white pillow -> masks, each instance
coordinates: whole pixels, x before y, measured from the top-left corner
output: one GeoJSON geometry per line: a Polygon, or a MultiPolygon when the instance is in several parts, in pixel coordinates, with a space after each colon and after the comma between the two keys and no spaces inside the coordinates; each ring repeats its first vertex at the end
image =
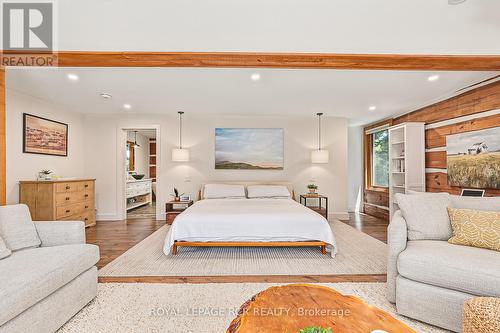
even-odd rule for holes
{"type": "Polygon", "coordinates": [[[395,196],[399,207],[408,227],[408,240],[448,240],[452,235],[451,223],[448,215],[447,208],[451,206],[451,199],[448,193],[423,193],[417,195],[413,194],[405,194],[397,193],[395,196]]]}
{"type": "Polygon", "coordinates": [[[286,186],[278,185],[249,185],[247,189],[248,198],[290,198],[290,192],[286,186]]]}
{"type": "Polygon", "coordinates": [[[220,184],[205,184],[203,191],[203,199],[213,199],[234,198],[246,198],[244,185],[220,184]]]}
{"type": "Polygon", "coordinates": [[[11,251],[6,245],[2,238],[0,236],[0,260],[5,258],[11,255],[11,251]]]}

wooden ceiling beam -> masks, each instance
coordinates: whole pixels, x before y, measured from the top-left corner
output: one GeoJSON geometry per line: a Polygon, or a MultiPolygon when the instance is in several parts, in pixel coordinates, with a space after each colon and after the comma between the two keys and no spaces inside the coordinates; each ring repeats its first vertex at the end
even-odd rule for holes
{"type": "Polygon", "coordinates": [[[500,71],[500,56],[476,55],[410,55],[388,54],[340,54],[306,53],[279,53],[193,52],[103,52],[81,51],[62,51],[57,53],[57,65],[61,67],[211,67],[234,68],[276,68],[321,69],[384,70],[453,71],[500,71]]]}

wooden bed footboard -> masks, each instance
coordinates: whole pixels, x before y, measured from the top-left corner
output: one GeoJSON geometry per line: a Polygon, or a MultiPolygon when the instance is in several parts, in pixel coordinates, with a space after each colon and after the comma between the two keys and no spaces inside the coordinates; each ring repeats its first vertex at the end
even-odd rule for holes
{"type": "Polygon", "coordinates": [[[327,243],[320,241],[308,241],[286,242],[287,241],[279,242],[199,242],[179,241],[175,241],[172,247],[172,254],[175,255],[177,254],[177,247],[183,246],[188,247],[313,247],[320,246],[322,254],[326,254],[326,249],[327,243]]]}

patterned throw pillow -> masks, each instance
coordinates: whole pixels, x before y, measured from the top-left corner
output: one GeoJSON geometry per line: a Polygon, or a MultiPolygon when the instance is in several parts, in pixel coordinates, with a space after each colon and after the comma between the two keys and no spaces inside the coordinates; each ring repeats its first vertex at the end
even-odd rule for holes
{"type": "Polygon", "coordinates": [[[453,236],[447,241],[452,244],[469,246],[483,248],[500,251],[500,212],[488,211],[482,211],[467,209],[448,208],[448,211],[453,231],[453,236]]]}

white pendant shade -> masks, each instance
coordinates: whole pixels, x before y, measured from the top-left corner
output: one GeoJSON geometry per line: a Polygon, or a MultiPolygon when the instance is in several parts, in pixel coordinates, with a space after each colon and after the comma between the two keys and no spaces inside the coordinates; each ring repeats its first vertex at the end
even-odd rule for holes
{"type": "Polygon", "coordinates": [[[188,162],[190,158],[190,154],[188,149],[184,149],[176,148],[177,149],[172,149],[172,161],[177,162],[188,162]]]}
{"type": "Polygon", "coordinates": [[[313,163],[324,164],[329,162],[329,151],[327,150],[315,150],[311,152],[311,162],[313,163]]]}

